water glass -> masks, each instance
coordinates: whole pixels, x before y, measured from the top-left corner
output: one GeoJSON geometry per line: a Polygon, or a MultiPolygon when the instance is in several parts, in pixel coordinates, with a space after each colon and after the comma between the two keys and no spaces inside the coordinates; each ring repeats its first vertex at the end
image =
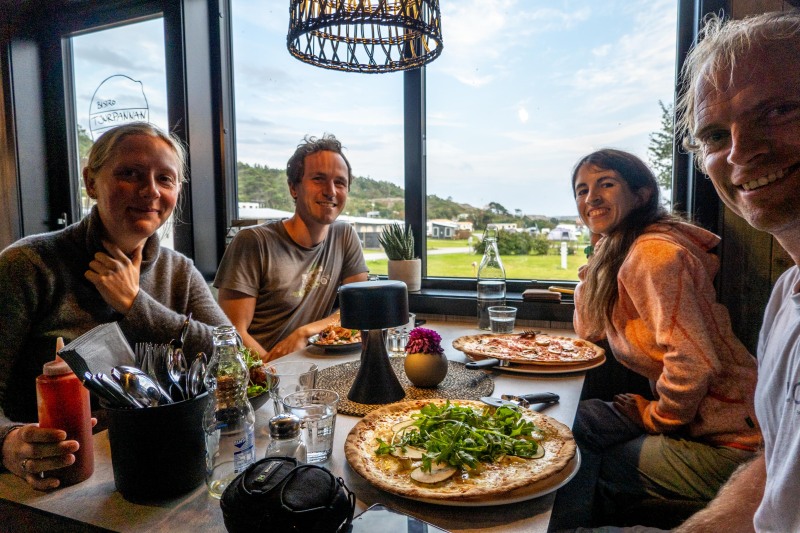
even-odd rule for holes
{"type": "Polygon", "coordinates": [[[517,309],[515,307],[505,306],[493,306],[488,308],[488,311],[490,322],[491,333],[512,333],[514,328],[517,309]]]}
{"type": "Polygon", "coordinates": [[[317,373],[317,365],[313,363],[304,361],[279,361],[266,364],[267,381],[270,391],[270,396],[273,400],[275,415],[283,412],[282,398],[292,393],[315,388],[317,373]]]}
{"type": "Polygon", "coordinates": [[[386,345],[387,351],[390,357],[401,357],[405,356],[405,347],[409,339],[409,333],[415,327],[416,317],[415,313],[409,313],[409,322],[402,326],[388,329],[386,333],[386,345]]]}
{"type": "Polygon", "coordinates": [[[286,412],[294,415],[301,419],[301,429],[309,463],[317,463],[325,461],[331,456],[333,445],[335,424],[339,395],[332,390],[320,389],[312,389],[289,394],[283,398],[283,405],[286,412]]]}

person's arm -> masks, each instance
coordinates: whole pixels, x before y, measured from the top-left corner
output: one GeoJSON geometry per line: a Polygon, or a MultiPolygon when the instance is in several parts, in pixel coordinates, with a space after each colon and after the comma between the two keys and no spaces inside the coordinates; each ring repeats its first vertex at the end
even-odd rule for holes
{"type": "MultiPolygon", "coordinates": [[[[303,348],[307,345],[310,337],[319,333],[331,324],[340,322],[339,311],[337,310],[332,314],[322,319],[302,326],[296,329],[289,335],[277,343],[269,352],[264,362],[273,360],[303,348]]],[[[350,283],[364,281],[368,280],[367,272],[363,272],[344,279],[343,285],[350,283]]]]}
{"type": "Polygon", "coordinates": [[[721,531],[728,533],[750,532],[754,531],[753,517],[763,497],[766,480],[765,458],[762,454],[738,468],[708,506],[691,517],[673,532],[678,533],[715,533],[721,531]]]}
{"type": "MultiPolygon", "coordinates": [[[[33,328],[32,317],[37,316],[37,304],[42,300],[40,288],[48,278],[43,260],[27,247],[16,246],[7,248],[0,256],[0,290],[3,294],[0,304],[0,406],[4,404],[12,368],[24,357],[31,356],[24,351],[30,342],[29,333],[33,328]]],[[[4,468],[23,479],[36,490],[47,490],[59,487],[59,479],[41,473],[72,464],[75,460],[74,453],[80,445],[74,440],[66,440],[66,434],[63,430],[39,428],[37,423],[22,424],[11,420],[1,406],[0,409],[0,471],[4,468]]]]}
{"type": "MultiPolygon", "coordinates": [[[[625,336],[632,350],[645,366],[651,358],[653,364],[662,363],[661,373],[654,384],[658,398],[645,406],[639,405],[637,410],[648,433],[667,433],[678,430],[695,419],[700,402],[707,396],[710,379],[721,370],[720,353],[717,353],[719,332],[726,330],[712,311],[716,302],[716,294],[704,266],[697,257],[659,234],[646,234],[634,244],[618,275],[619,282],[625,295],[616,305],[623,315],[619,320],[625,320],[625,336]]],[[[726,339],[731,344],[738,341],[726,339]]]]}
{"type": "Polygon", "coordinates": [[[219,305],[228,317],[240,335],[245,346],[257,352],[260,357],[266,362],[268,353],[266,349],[248,333],[248,329],[253,319],[256,303],[256,298],[231,289],[220,288],[218,297],[219,305]]]}
{"type": "Polygon", "coordinates": [[[140,288],[132,306],[118,322],[123,332],[130,342],[148,341],[165,342],[177,337],[189,313],[192,314],[184,346],[184,353],[193,355],[197,352],[202,351],[210,353],[213,349],[213,329],[218,326],[231,323],[217,303],[202,275],[186,257],[176,252],[162,248],[157,265],[142,277],[140,288]]]}

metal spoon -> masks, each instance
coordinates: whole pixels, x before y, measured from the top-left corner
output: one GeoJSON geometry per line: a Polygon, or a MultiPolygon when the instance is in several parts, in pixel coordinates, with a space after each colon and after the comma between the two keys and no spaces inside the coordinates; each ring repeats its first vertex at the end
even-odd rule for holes
{"type": "Polygon", "coordinates": [[[123,365],[115,366],[111,371],[112,377],[117,380],[126,392],[137,399],[150,406],[167,403],[173,403],[168,393],[162,389],[160,385],[148,375],[139,368],[123,365]]]}
{"type": "Polygon", "coordinates": [[[206,371],[205,356],[204,352],[199,352],[193,361],[189,369],[187,377],[187,386],[190,398],[193,398],[200,394],[204,384],[203,379],[206,371]]]}
{"type": "Polygon", "coordinates": [[[187,371],[188,365],[183,350],[183,345],[188,329],[192,313],[190,312],[185,320],[178,339],[173,339],[170,343],[171,349],[168,355],[167,366],[168,373],[170,378],[180,391],[182,397],[185,399],[189,396],[188,388],[187,371]]]}

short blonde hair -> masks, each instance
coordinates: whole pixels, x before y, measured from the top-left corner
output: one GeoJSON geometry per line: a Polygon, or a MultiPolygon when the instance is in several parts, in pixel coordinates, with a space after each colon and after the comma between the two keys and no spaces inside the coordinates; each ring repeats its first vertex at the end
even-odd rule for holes
{"type": "Polygon", "coordinates": [[[88,154],[85,168],[93,174],[100,170],[110,157],[121,140],[132,135],[141,135],[159,138],[168,144],[175,153],[178,164],[178,182],[182,183],[186,181],[187,166],[186,161],[186,151],[182,141],[174,134],[165,132],[156,126],[146,122],[134,122],[112,128],[104,132],[93,144],[88,154]]]}

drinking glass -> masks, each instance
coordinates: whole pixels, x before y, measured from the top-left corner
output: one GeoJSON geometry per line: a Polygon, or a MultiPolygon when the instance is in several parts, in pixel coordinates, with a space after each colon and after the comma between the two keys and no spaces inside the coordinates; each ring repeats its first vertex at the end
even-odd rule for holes
{"type": "Polygon", "coordinates": [[[514,328],[517,309],[515,307],[505,306],[493,306],[488,308],[488,312],[490,321],[490,328],[493,333],[512,333],[514,328]]]}
{"type": "Polygon", "coordinates": [[[390,357],[405,357],[405,347],[409,339],[409,333],[415,327],[416,317],[415,313],[409,313],[409,322],[402,326],[391,328],[386,331],[386,345],[387,351],[390,357]]]}
{"type": "Polygon", "coordinates": [[[273,401],[275,415],[283,412],[282,398],[294,392],[315,388],[317,373],[317,365],[313,363],[304,361],[279,361],[266,364],[267,381],[269,385],[270,395],[273,401]]]}
{"type": "Polygon", "coordinates": [[[320,389],[311,389],[289,394],[283,398],[283,405],[286,412],[294,415],[301,419],[301,429],[307,453],[307,459],[309,463],[316,463],[325,461],[331,456],[333,445],[335,424],[339,395],[332,390],[320,389]]]}

